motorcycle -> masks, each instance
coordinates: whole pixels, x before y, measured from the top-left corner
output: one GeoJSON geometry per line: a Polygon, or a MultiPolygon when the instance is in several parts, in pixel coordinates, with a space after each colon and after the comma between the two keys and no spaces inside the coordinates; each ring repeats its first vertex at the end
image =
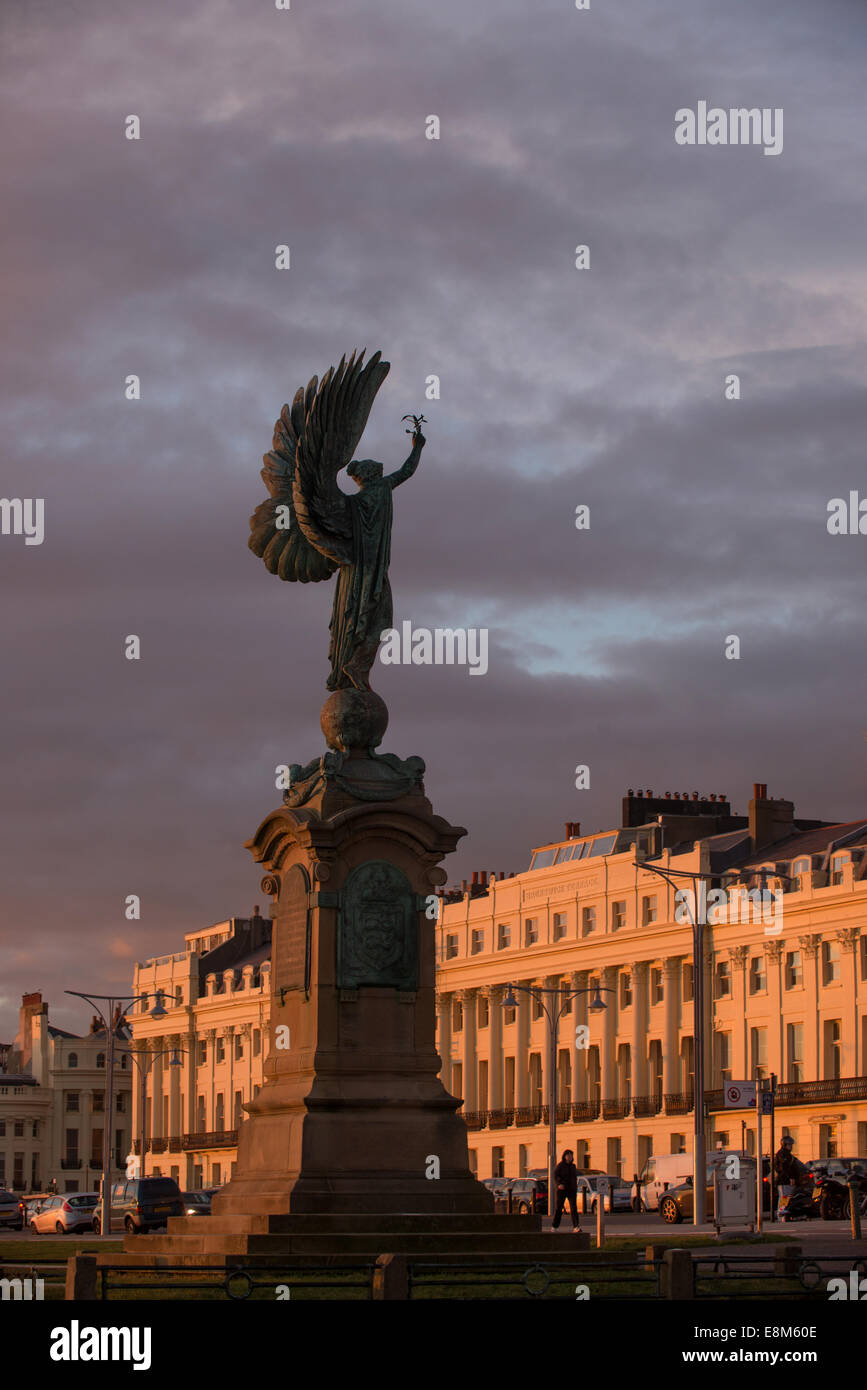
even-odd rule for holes
{"type": "Polygon", "coordinates": [[[788,1193],[780,1193],[778,1208],[778,1217],[780,1221],[808,1220],[820,1216],[819,1207],[815,1200],[812,1188],[809,1183],[800,1183],[792,1186],[788,1193]]]}
{"type": "MultiPolygon", "coordinates": [[[[824,1220],[844,1220],[849,1218],[851,1213],[850,1189],[848,1183],[827,1174],[820,1174],[816,1179],[814,1199],[818,1205],[819,1213],[824,1220]]],[[[859,1211],[863,1214],[867,1214],[867,1175],[855,1172],[851,1175],[856,1188],[859,1211]]]]}

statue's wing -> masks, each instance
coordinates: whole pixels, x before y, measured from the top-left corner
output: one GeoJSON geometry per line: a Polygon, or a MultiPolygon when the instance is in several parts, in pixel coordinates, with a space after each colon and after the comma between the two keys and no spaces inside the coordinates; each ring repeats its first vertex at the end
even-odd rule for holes
{"type": "Polygon", "coordinates": [[[258,506],[250,520],[249,548],[262,559],[270,572],[285,580],[304,582],[322,581],[330,576],[338,566],[309,542],[298,524],[293,502],[292,487],[295,474],[298,439],[303,434],[305,417],[315,398],[317,382],[315,376],[305,390],[300,387],[291,406],[285,404],[275,425],[272,450],[264,456],[261,475],[271,496],[258,506]]]}
{"type": "Polygon", "coordinates": [[[390,368],[377,351],[365,365],[363,350],[329,369],[317,387],[315,377],[307,389],[303,430],[299,432],[293,488],[295,511],[300,529],[311,545],[337,564],[347,564],[352,558],[352,534],[348,500],[337,484],[337,475],[351,460],[365,428],[374,399],[390,368]]]}

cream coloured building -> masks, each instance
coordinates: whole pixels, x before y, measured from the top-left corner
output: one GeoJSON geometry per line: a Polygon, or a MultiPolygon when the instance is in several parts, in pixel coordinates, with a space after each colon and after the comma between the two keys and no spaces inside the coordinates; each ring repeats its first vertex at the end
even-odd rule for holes
{"type": "Polygon", "coordinates": [[[175,1177],[183,1190],[220,1185],[230,1178],[236,1157],[238,1129],[243,1117],[243,1105],[256,1095],[262,1083],[269,1043],[271,922],[255,908],[251,919],[235,918],[185,935],[185,950],[135,965],[133,994],[162,996],[165,1016],[152,1017],[153,998],[146,998],[126,1015],[132,1037],[134,1093],[133,1112],[134,1152],[139,1159],[144,1148],[144,1174],[175,1177]]]}
{"type": "Polygon", "coordinates": [[[478,1176],[520,1176],[547,1165],[549,1073],[548,1024],[535,999],[515,989],[516,1008],[502,1007],[507,984],[581,990],[560,1019],[556,1061],[558,1148],[573,1147],[578,1165],[632,1177],[651,1153],[690,1151],[694,1118],[694,995],[692,927],[674,892],[689,879],[664,880],[649,867],[702,874],[719,892],[715,922],[703,928],[705,1097],[707,1143],[756,1150],[755,1111],[723,1108],[725,1082],[776,1074],[775,1138],[791,1133],[800,1158],[867,1155],[867,819],[840,825],[795,817],[793,803],[769,798],[757,783],[747,816],[734,816],[723,797],[628,795],[619,827],[587,836],[570,823],[563,838],[534,850],[529,870],[509,878],[480,875],[459,893],[445,894],[438,924],[438,1041],[446,1087],[462,1099],[478,1176]],[[588,1008],[598,985],[605,1010],[588,1008]]]}

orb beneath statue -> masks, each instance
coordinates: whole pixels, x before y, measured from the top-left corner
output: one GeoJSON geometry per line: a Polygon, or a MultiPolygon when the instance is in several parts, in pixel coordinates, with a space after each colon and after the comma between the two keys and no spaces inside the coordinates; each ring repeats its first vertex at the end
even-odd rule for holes
{"type": "Polygon", "coordinates": [[[385,702],[374,691],[362,691],[352,688],[333,691],[323,706],[320,718],[321,727],[329,748],[339,751],[368,750],[378,747],[384,737],[388,724],[388,712],[385,702]]]}

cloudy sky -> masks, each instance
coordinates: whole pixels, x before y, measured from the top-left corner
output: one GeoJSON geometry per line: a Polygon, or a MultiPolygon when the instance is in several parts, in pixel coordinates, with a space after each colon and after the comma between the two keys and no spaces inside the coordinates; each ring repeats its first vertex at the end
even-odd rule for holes
{"type": "Polygon", "coordinates": [[[277,801],[274,766],[319,755],[332,585],[283,585],[247,550],[248,516],[264,494],[258,471],[282,402],[352,347],[380,348],[392,364],[360,451],[396,467],[407,453],[401,415],[425,410],[428,444],[417,476],[396,495],[392,571],[396,622],[490,629],[489,673],[477,678],[460,668],[380,667],[373,680],[392,712],[383,751],[424,756],[434,809],[470,832],[448,870],[525,869],[531,846],[557,837],[566,818],[591,829],[614,824],[627,786],[727,793],[741,813],[756,779],[808,816],[843,819],[866,814],[865,537],[828,535],[827,501],[867,487],[864,75],[867,15],[857,0],[594,0],[588,13],[563,0],[294,0],[288,13],[266,0],[4,0],[0,20],[3,187],[2,495],[45,498],[45,543],[0,535],[2,807],[0,894],[0,1041],[13,1036],[21,992],[41,988],[59,1025],[85,1027],[89,1011],[64,1004],[63,988],[128,991],[133,961],[180,948],[182,932],[251,910],[261,875],[242,844],[277,801]],[[784,149],[677,146],[675,111],[698,104],[784,109],[784,149]],[[141,895],[142,921],[124,921],[124,895],[141,895]],[[724,400],[726,374],[741,376],[741,400],[724,400]],[[124,379],[141,376],[141,401],[124,400],[124,379]],[[141,661],[123,658],[127,634],[141,637],[141,661]],[[590,765],[591,789],[574,790],[576,764],[590,765]],[[274,248],[291,246],[291,270],[276,271],[274,248]],[[575,269],[576,245],[590,245],[590,270],[575,269]],[[123,138],[129,114],[141,118],[141,140],[123,138]],[[740,636],[741,660],[724,658],[728,635],[740,636]],[[429,375],[441,378],[441,399],[424,400],[429,375]],[[580,503],[590,506],[590,530],[573,525],[580,503]],[[440,116],[441,139],[424,138],[430,114],[440,116]]]}

